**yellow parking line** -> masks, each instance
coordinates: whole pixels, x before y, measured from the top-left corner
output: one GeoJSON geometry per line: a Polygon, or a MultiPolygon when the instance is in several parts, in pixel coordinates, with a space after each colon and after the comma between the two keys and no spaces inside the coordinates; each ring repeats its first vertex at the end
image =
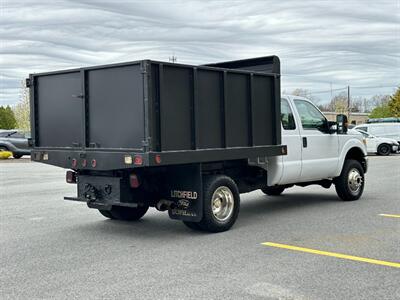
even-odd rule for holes
{"type": "Polygon", "coordinates": [[[400,268],[400,263],[384,261],[380,260],[373,259],[354,256],[331,252],[322,251],[313,249],[294,246],[289,245],[270,242],[264,242],[266,243],[262,243],[262,245],[292,250],[321,255],[340,258],[344,259],[364,262],[374,264],[388,266],[398,268],[400,268]]]}
{"type": "Polygon", "coordinates": [[[400,215],[392,214],[379,214],[379,216],[389,217],[396,218],[400,218],[400,215]]]}

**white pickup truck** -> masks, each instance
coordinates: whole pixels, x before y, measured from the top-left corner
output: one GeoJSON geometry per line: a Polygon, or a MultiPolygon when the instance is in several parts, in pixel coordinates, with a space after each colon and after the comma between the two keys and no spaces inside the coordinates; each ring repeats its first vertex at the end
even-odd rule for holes
{"type": "Polygon", "coordinates": [[[282,143],[287,145],[288,155],[268,158],[268,186],[262,189],[267,195],[279,195],[287,188],[295,185],[302,186],[318,184],[328,189],[333,183],[339,197],[344,200],[357,200],[362,195],[365,182],[364,174],[367,170],[366,146],[362,136],[354,130],[350,130],[345,134],[340,134],[334,129],[335,125],[329,123],[326,118],[312,102],[302,97],[285,95],[281,101],[281,111],[282,143]]]}
{"type": "Polygon", "coordinates": [[[182,221],[190,228],[213,232],[227,231],[236,222],[240,208],[240,194],[260,189],[269,195],[278,195],[291,186],[317,184],[327,188],[334,184],[340,198],[344,200],[357,200],[362,195],[365,183],[364,174],[367,170],[366,148],[361,134],[347,130],[347,118],[340,114],[335,122],[331,122],[308,100],[300,97],[280,95],[280,61],[276,55],[200,66],[175,64],[148,60],[71,70],[31,74],[27,82],[31,94],[32,148],[31,160],[69,169],[66,174],[66,182],[77,185],[77,195],[63,198],[67,200],[85,202],[89,208],[96,209],[106,218],[129,221],[140,220],[152,206],[161,211],[168,211],[170,218],[182,221]]]}

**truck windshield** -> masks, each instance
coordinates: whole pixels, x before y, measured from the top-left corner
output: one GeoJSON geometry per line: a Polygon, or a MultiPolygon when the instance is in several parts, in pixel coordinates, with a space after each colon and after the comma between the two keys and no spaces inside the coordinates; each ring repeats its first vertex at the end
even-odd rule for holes
{"type": "Polygon", "coordinates": [[[302,125],[304,129],[317,129],[324,125],[326,123],[326,119],[324,115],[312,104],[307,101],[298,99],[295,99],[294,102],[300,116],[302,125]]]}

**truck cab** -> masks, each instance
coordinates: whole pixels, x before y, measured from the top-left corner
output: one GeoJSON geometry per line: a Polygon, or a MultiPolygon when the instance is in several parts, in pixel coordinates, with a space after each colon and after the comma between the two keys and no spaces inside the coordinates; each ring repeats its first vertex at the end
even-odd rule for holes
{"type": "Polygon", "coordinates": [[[334,182],[333,179],[340,176],[346,159],[354,159],[362,166],[364,173],[367,170],[366,149],[362,136],[354,131],[349,131],[344,134],[339,134],[334,130],[336,125],[328,121],[321,111],[308,99],[299,96],[287,95],[283,95],[281,99],[281,119],[282,143],[287,145],[287,155],[270,158],[268,167],[269,169],[268,186],[280,191],[287,187],[295,185],[305,185],[317,183],[327,187],[334,182]]]}

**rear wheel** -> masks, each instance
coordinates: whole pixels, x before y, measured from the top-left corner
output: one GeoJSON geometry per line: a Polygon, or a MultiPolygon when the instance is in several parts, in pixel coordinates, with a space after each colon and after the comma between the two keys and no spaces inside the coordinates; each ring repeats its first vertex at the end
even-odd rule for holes
{"type": "Polygon", "coordinates": [[[378,148],[377,152],[379,156],[380,155],[385,156],[390,154],[391,150],[391,149],[390,145],[386,144],[381,144],[378,148]]]}
{"type": "Polygon", "coordinates": [[[99,209],[100,214],[101,214],[105,217],[111,219],[115,219],[112,215],[110,211],[106,210],[101,210],[99,209]]]}
{"type": "Polygon", "coordinates": [[[138,220],[143,217],[146,213],[149,207],[148,205],[144,206],[139,206],[134,208],[130,207],[117,206],[113,206],[111,210],[107,211],[108,210],[99,210],[100,213],[104,216],[108,218],[113,219],[127,221],[134,221],[138,220]]]}
{"type": "Polygon", "coordinates": [[[334,182],[335,184],[336,191],[338,195],[341,199],[345,201],[349,201],[358,200],[361,196],[363,192],[365,182],[364,171],[359,161],[353,160],[346,160],[343,167],[342,171],[339,177],[335,178],[334,182]]]}
{"type": "Polygon", "coordinates": [[[205,176],[203,182],[203,219],[197,224],[201,229],[210,232],[222,232],[230,229],[235,222],[238,216],[240,208],[240,196],[236,183],[230,178],[223,175],[217,175],[213,176],[205,176]]]}
{"type": "Polygon", "coordinates": [[[264,194],[272,196],[277,196],[282,194],[282,193],[285,189],[285,187],[279,186],[267,186],[261,189],[264,194]]]}
{"type": "Polygon", "coordinates": [[[193,230],[201,230],[201,228],[199,224],[200,223],[193,222],[183,221],[184,224],[189,228],[193,230]]]}

